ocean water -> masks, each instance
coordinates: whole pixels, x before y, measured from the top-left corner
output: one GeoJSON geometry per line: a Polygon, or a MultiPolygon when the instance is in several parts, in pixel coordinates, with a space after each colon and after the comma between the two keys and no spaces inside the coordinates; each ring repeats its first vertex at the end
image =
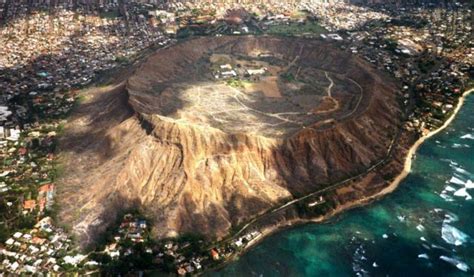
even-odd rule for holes
{"type": "Polygon", "coordinates": [[[474,198],[474,148],[474,95],[468,97],[462,109],[450,126],[424,143],[418,150],[410,175],[405,179],[397,190],[383,199],[371,205],[346,212],[323,224],[304,225],[280,232],[267,238],[240,258],[219,271],[208,273],[212,276],[474,276],[474,198]]]}

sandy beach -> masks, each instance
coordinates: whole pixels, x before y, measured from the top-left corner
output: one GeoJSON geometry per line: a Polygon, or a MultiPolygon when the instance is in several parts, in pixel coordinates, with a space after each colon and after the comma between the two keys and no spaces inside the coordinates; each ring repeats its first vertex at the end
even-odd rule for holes
{"type": "Polygon", "coordinates": [[[404,163],[404,167],[401,173],[392,181],[390,185],[381,191],[376,195],[373,196],[376,197],[380,195],[384,195],[393,191],[396,189],[403,179],[405,179],[409,173],[411,169],[413,157],[416,153],[417,150],[422,143],[426,140],[432,137],[440,132],[446,128],[453,121],[463,105],[465,100],[465,97],[474,91],[474,88],[471,88],[463,93],[458,102],[451,116],[446,120],[442,126],[437,129],[432,131],[425,135],[419,138],[415,143],[409,150],[404,163]]]}

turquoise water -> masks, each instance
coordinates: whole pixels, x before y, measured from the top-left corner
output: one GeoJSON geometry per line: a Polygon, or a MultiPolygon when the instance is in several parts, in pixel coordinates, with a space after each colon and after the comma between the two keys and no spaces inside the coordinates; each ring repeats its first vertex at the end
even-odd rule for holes
{"type": "Polygon", "coordinates": [[[281,232],[269,237],[235,262],[221,270],[210,274],[218,276],[403,276],[474,276],[474,199],[470,199],[470,195],[474,196],[474,149],[474,96],[470,96],[453,123],[441,133],[425,142],[418,151],[411,173],[402,183],[396,191],[380,201],[369,206],[349,211],[326,223],[301,226],[281,232]]]}

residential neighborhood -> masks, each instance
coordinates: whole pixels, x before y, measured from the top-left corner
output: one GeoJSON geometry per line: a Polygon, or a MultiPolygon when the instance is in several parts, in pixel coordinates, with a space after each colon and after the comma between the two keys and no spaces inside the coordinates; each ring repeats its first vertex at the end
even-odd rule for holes
{"type": "MultiPolygon", "coordinates": [[[[81,100],[81,90],[98,82],[105,74],[138,62],[148,50],[166,47],[193,36],[283,35],[325,41],[366,61],[397,80],[404,95],[403,104],[409,115],[404,124],[404,129],[422,135],[439,128],[453,111],[465,88],[471,86],[474,75],[474,42],[472,38],[472,11],[464,4],[454,2],[444,9],[433,6],[407,6],[402,9],[392,5],[379,4],[367,7],[335,1],[286,1],[272,1],[259,5],[251,1],[139,1],[123,6],[109,0],[96,9],[86,6],[72,8],[70,1],[58,5],[52,13],[47,4],[38,4],[33,11],[24,3],[18,3],[6,9],[5,1],[0,1],[1,20],[12,19],[0,26],[0,223],[0,271],[16,275],[69,272],[94,273],[104,266],[116,273],[121,273],[125,263],[133,263],[138,270],[160,270],[180,275],[194,275],[217,267],[238,256],[262,238],[263,232],[256,227],[232,234],[220,241],[209,242],[199,237],[185,236],[161,240],[151,239],[151,223],[140,213],[126,213],[112,229],[106,244],[87,253],[81,251],[66,227],[55,221],[58,207],[55,202],[56,191],[61,188],[57,181],[62,169],[57,157],[58,140],[71,112],[81,100]],[[148,262],[142,269],[141,259],[148,262]]],[[[255,82],[264,76],[275,74],[266,64],[239,60],[234,57],[217,57],[212,66],[214,78],[232,86],[247,82],[255,82]]],[[[305,204],[307,209],[316,209],[327,200],[320,196],[305,204]]]]}

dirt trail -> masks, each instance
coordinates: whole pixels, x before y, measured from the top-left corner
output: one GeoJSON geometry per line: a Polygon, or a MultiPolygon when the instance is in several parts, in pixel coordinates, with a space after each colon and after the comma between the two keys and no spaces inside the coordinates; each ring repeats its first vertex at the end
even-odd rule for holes
{"type": "Polygon", "coordinates": [[[330,81],[330,85],[328,86],[327,91],[328,97],[332,98],[331,91],[332,88],[334,84],[333,80],[329,77],[327,71],[325,71],[325,75],[328,80],[330,81]]]}

